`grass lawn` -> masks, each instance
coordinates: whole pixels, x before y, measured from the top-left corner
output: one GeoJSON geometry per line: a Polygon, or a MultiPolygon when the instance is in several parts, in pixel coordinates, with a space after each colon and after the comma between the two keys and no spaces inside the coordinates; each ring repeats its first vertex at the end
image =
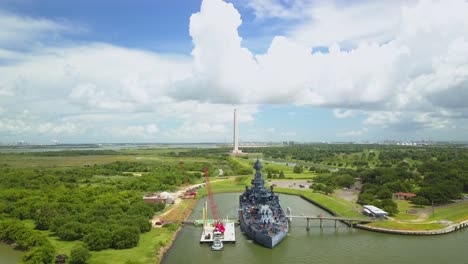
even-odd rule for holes
{"type": "Polygon", "coordinates": [[[435,223],[400,223],[393,221],[383,221],[381,222],[377,222],[366,224],[369,226],[384,228],[388,229],[401,230],[410,230],[414,231],[431,230],[435,230],[444,228],[445,226],[441,224],[435,223]]]}
{"type": "Polygon", "coordinates": [[[344,217],[361,218],[365,219],[366,217],[356,211],[356,208],[360,208],[360,206],[337,197],[316,193],[311,190],[300,190],[284,188],[276,188],[275,191],[279,193],[291,194],[298,195],[302,195],[330,209],[339,215],[344,217]]]}
{"type": "Polygon", "coordinates": [[[96,252],[92,252],[89,264],[102,264],[111,263],[115,264],[136,263],[146,264],[147,263],[158,263],[159,261],[158,257],[159,249],[163,246],[167,245],[171,240],[174,232],[164,228],[155,228],[150,231],[140,236],[140,240],[137,247],[120,250],[108,249],[96,252]]]}
{"type": "Polygon", "coordinates": [[[186,219],[191,212],[195,205],[197,200],[195,199],[185,199],[161,219],[163,219],[167,221],[182,221],[186,219]]]}
{"type": "Polygon", "coordinates": [[[467,220],[468,220],[468,202],[463,202],[449,205],[442,207],[436,208],[434,213],[434,217],[430,212],[428,221],[432,221],[447,220],[454,222],[461,222],[467,220]]]}
{"type": "MultiPolygon", "coordinates": [[[[468,220],[468,202],[463,202],[436,208],[434,214],[430,213],[428,219],[422,222],[410,222],[404,223],[393,221],[385,221],[367,224],[370,226],[372,226],[390,229],[403,230],[435,230],[445,228],[446,226],[436,222],[439,221],[448,220],[456,223],[468,220]]],[[[399,210],[411,208],[412,205],[406,201],[398,201],[399,210]]],[[[413,219],[407,219],[411,217],[409,217],[404,213],[400,213],[393,219],[398,220],[415,220],[413,219]]],[[[426,208],[430,208],[428,205],[426,208]]]]}
{"type": "MultiPolygon", "coordinates": [[[[253,178],[253,176],[239,176],[235,177],[231,177],[227,179],[224,179],[220,180],[214,177],[210,178],[211,184],[211,189],[213,193],[234,192],[243,192],[245,189],[245,185],[250,185],[250,182],[253,178]]],[[[207,195],[207,188],[204,188],[197,190],[199,196],[202,197],[207,195]]]]}
{"type": "Polygon", "coordinates": [[[67,156],[36,156],[2,155],[2,163],[7,164],[14,167],[73,167],[87,165],[101,164],[105,164],[110,163],[116,161],[136,161],[136,157],[132,156],[116,155],[99,155],[67,156]]]}
{"type": "MultiPolygon", "coordinates": [[[[135,264],[158,263],[158,256],[160,248],[169,244],[175,232],[165,228],[153,228],[148,232],[140,235],[140,239],[137,247],[122,250],[108,249],[100,251],[91,251],[91,258],[89,262],[91,264],[102,264],[107,263],[120,264],[131,263],[135,264]]],[[[80,241],[60,241],[57,237],[51,236],[51,231],[40,231],[48,236],[49,240],[56,249],[56,254],[66,254],[68,257],[72,248],[79,243],[83,243],[80,241]]],[[[34,221],[30,220],[21,221],[29,228],[34,229],[34,221]]]]}
{"type": "Polygon", "coordinates": [[[399,213],[396,216],[392,217],[396,220],[400,220],[405,221],[414,220],[418,219],[419,215],[420,214],[412,214],[407,212],[413,208],[415,208],[417,207],[408,201],[404,200],[397,200],[396,202],[398,206],[399,213]]]}
{"type": "Polygon", "coordinates": [[[318,174],[314,172],[306,171],[302,172],[304,173],[285,173],[285,178],[290,179],[310,179],[315,178],[318,174]]]}

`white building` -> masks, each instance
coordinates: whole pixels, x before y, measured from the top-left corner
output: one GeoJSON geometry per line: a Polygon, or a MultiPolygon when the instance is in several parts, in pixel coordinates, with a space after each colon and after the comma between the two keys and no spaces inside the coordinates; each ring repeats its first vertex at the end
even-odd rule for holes
{"type": "Polygon", "coordinates": [[[389,214],[387,212],[379,208],[372,205],[364,205],[363,208],[364,208],[363,211],[364,214],[375,217],[385,217],[389,214]]]}

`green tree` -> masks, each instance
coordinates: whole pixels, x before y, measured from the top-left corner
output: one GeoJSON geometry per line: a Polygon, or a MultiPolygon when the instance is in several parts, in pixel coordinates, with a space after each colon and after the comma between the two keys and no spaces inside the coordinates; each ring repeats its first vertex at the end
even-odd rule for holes
{"type": "Polygon", "coordinates": [[[36,212],[34,218],[36,226],[37,229],[42,230],[48,230],[52,222],[52,219],[56,216],[56,212],[54,208],[51,206],[47,204],[43,204],[36,212]]]}
{"type": "Polygon", "coordinates": [[[55,259],[55,248],[49,243],[39,247],[35,247],[30,250],[26,252],[22,259],[24,264],[45,264],[54,263],[55,259]]]}
{"type": "Polygon", "coordinates": [[[112,234],[112,248],[119,249],[131,248],[137,246],[139,239],[139,235],[140,233],[138,228],[134,227],[119,227],[115,228],[112,234]]]}
{"type": "Polygon", "coordinates": [[[283,171],[280,171],[279,176],[280,179],[284,179],[285,177],[285,175],[283,171]]]}
{"type": "Polygon", "coordinates": [[[302,173],[303,171],[303,167],[299,165],[296,164],[293,169],[293,172],[296,173],[302,173]]]}
{"type": "Polygon", "coordinates": [[[70,241],[77,240],[82,238],[84,233],[84,225],[80,223],[75,221],[71,221],[58,228],[58,229],[55,233],[61,240],[70,241]]]}
{"type": "Polygon", "coordinates": [[[84,264],[88,263],[90,257],[90,253],[87,247],[84,245],[80,243],[72,248],[70,254],[70,258],[69,263],[72,264],[84,264]]]}
{"type": "Polygon", "coordinates": [[[105,249],[110,248],[112,244],[112,233],[106,229],[94,228],[91,232],[83,237],[83,242],[85,242],[90,250],[97,251],[99,251],[105,249]]]}

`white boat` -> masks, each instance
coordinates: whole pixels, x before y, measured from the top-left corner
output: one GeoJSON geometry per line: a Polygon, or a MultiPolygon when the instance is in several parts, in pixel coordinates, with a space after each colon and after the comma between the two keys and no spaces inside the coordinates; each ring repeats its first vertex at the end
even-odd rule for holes
{"type": "Polygon", "coordinates": [[[218,251],[223,250],[223,242],[221,241],[222,235],[223,234],[219,231],[215,230],[213,233],[213,243],[211,247],[212,250],[214,251],[218,251]]]}

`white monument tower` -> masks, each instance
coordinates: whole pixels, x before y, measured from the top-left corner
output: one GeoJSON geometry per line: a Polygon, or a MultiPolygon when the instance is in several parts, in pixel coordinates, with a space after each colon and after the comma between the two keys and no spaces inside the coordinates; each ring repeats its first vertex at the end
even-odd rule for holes
{"type": "Polygon", "coordinates": [[[234,148],[232,152],[234,154],[241,154],[242,152],[242,151],[238,149],[238,134],[237,117],[237,111],[238,110],[234,109],[234,123],[233,130],[234,134],[233,141],[234,148]]]}

